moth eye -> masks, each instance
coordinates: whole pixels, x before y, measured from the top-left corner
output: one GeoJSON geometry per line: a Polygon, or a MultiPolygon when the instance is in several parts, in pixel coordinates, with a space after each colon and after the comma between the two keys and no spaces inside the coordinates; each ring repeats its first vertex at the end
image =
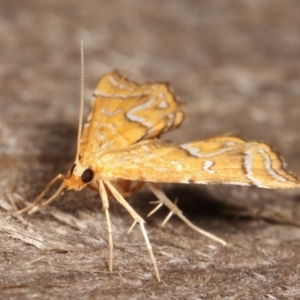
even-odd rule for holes
{"type": "Polygon", "coordinates": [[[86,183],[90,182],[93,178],[94,177],[94,173],[93,170],[92,170],[88,168],[89,169],[87,169],[82,173],[81,177],[82,181],[86,183]]]}
{"type": "Polygon", "coordinates": [[[76,167],[76,164],[74,163],[70,170],[70,174],[72,175],[75,167],[76,167]]]}

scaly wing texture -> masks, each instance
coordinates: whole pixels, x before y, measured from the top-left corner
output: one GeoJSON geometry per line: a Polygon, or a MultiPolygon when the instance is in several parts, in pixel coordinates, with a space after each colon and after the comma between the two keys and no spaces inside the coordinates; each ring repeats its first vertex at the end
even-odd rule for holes
{"type": "Polygon", "coordinates": [[[101,158],[104,165],[101,171],[101,175],[109,179],[119,178],[121,179],[157,182],[198,183],[205,184],[225,184],[254,185],[265,188],[291,188],[300,186],[300,180],[285,170],[282,162],[279,156],[267,144],[258,142],[249,142],[237,137],[231,136],[219,136],[201,141],[192,142],[178,146],[167,144],[158,140],[151,140],[138,143],[122,151],[108,153],[101,158]]]}
{"type": "Polygon", "coordinates": [[[157,83],[152,83],[139,85],[136,83],[123,78],[116,72],[112,72],[107,74],[101,78],[94,92],[94,97],[87,123],[85,125],[81,139],[80,152],[81,156],[92,155],[95,159],[95,155],[103,150],[106,151],[110,149],[123,149],[131,145],[136,142],[144,139],[153,138],[163,133],[174,129],[182,123],[185,115],[180,104],[171,93],[167,84],[157,83]]]}

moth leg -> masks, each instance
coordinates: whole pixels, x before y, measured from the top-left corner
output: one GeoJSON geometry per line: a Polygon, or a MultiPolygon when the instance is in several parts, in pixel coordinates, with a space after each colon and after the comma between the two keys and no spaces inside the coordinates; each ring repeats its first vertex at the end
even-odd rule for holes
{"type": "Polygon", "coordinates": [[[144,182],[140,181],[135,182],[129,181],[120,181],[118,182],[114,182],[114,186],[123,196],[124,197],[128,197],[130,196],[139,190],[144,186],[144,182]]]}
{"type": "MultiPolygon", "coordinates": [[[[171,210],[164,220],[161,225],[162,227],[168,222],[171,217],[172,217],[173,213],[171,210]]],[[[174,205],[177,207],[178,198],[176,198],[174,202],[174,205]]]]}
{"type": "Polygon", "coordinates": [[[222,244],[222,245],[226,245],[226,242],[222,239],[221,239],[210,233],[196,226],[192,223],[185,217],[180,209],[170,200],[167,197],[164,193],[156,184],[151,182],[147,182],[148,185],[152,191],[156,196],[159,200],[160,202],[164,204],[170,209],[171,213],[176,215],[181,219],[190,227],[201,234],[213,240],[222,244]]]}
{"type": "Polygon", "coordinates": [[[148,203],[152,204],[156,204],[155,208],[148,213],[147,217],[150,217],[152,215],[161,208],[164,204],[164,203],[158,200],[159,201],[152,201],[148,203]]]}
{"type": "Polygon", "coordinates": [[[110,217],[109,212],[109,204],[107,192],[105,188],[102,180],[99,180],[99,190],[101,197],[103,205],[103,207],[106,217],[108,229],[109,250],[109,270],[112,271],[113,261],[113,244],[112,229],[110,217]]]}
{"type": "MultiPolygon", "coordinates": [[[[65,177],[65,176],[61,174],[58,174],[57,176],[52,179],[41,193],[35,200],[33,203],[18,211],[17,210],[17,214],[29,213],[29,214],[33,213],[37,210],[40,205],[40,203],[45,195],[51,188],[55,183],[57,180],[66,178],[65,177]]],[[[61,185],[58,189],[50,198],[45,201],[42,205],[43,206],[47,205],[59,196],[60,196],[64,188],[63,184],[61,184],[61,185]]]]}
{"type": "MultiPolygon", "coordinates": [[[[161,208],[164,204],[164,203],[159,200],[155,201],[148,202],[151,204],[156,204],[156,206],[153,210],[148,213],[147,217],[150,217],[152,215],[161,208]]],[[[172,217],[173,213],[171,210],[164,220],[161,225],[162,227],[168,222],[171,217],[172,217]]],[[[176,206],[177,206],[178,198],[176,198],[174,204],[176,206]]]]}
{"type": "Polygon", "coordinates": [[[143,187],[145,183],[142,181],[137,181],[139,182],[134,182],[136,183],[132,186],[130,188],[128,193],[131,195],[138,191],[143,187]]]}
{"type": "Polygon", "coordinates": [[[115,198],[129,213],[133,218],[134,220],[133,226],[132,225],[130,230],[131,230],[136,223],[139,223],[143,235],[153,264],[157,280],[160,282],[161,281],[160,276],[155,257],[153,253],[152,247],[150,242],[146,231],[144,226],[145,222],[135,211],[128,203],[123,197],[109,181],[105,180],[104,181],[105,184],[111,192],[112,194],[115,198]]]}

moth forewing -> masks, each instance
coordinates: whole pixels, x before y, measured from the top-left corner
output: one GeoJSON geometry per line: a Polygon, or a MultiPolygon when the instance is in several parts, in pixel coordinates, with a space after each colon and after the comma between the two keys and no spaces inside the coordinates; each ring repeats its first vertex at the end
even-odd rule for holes
{"type": "Polygon", "coordinates": [[[158,140],[151,140],[135,144],[121,151],[108,153],[102,157],[105,162],[102,173],[112,178],[117,177],[123,179],[135,181],[140,180],[152,182],[179,183],[220,184],[251,185],[266,188],[292,188],[299,187],[300,183],[298,178],[285,170],[280,157],[269,145],[259,142],[249,142],[241,138],[233,136],[218,136],[201,141],[197,141],[180,145],[174,145],[158,140]]]}
{"type": "Polygon", "coordinates": [[[185,114],[180,103],[175,98],[166,84],[156,83],[139,85],[134,82],[124,79],[120,85],[122,78],[117,72],[112,72],[103,76],[100,80],[95,90],[90,113],[86,124],[85,124],[80,144],[80,153],[83,157],[87,156],[98,155],[100,149],[111,150],[120,150],[126,148],[131,145],[140,140],[157,137],[162,133],[173,130],[179,126],[184,120],[185,114]]]}

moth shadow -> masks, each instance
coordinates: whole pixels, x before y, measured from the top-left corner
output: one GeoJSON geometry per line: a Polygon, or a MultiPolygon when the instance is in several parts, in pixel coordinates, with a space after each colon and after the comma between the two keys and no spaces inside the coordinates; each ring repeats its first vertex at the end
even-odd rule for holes
{"type": "Polygon", "coordinates": [[[205,219],[220,218],[220,217],[224,218],[224,214],[222,212],[228,205],[220,200],[216,198],[204,187],[199,186],[175,185],[174,188],[167,190],[166,193],[169,199],[178,199],[178,206],[189,219],[205,219]]]}
{"type": "MultiPolygon", "coordinates": [[[[72,164],[75,156],[77,135],[77,129],[69,124],[60,122],[51,123],[47,122],[47,124],[44,123],[38,124],[36,129],[32,133],[32,140],[31,142],[37,150],[37,155],[31,159],[36,163],[30,164],[30,159],[28,163],[28,168],[22,171],[21,179],[25,186],[31,187],[26,192],[26,198],[30,201],[36,197],[45,187],[50,180],[60,173],[65,174],[72,164]]],[[[55,187],[49,191],[49,195],[55,191],[55,187]]]]}
{"type": "MultiPolygon", "coordinates": [[[[210,222],[221,221],[227,221],[231,217],[224,213],[224,211],[233,210],[231,209],[238,210],[238,207],[233,207],[227,203],[215,198],[205,187],[179,184],[174,184],[164,187],[162,185],[163,190],[169,199],[173,202],[177,199],[177,205],[179,208],[188,219],[197,225],[206,224],[210,222]]],[[[149,191],[143,191],[133,196],[131,202],[132,206],[143,216],[147,215],[155,206],[148,203],[156,200],[155,196],[149,191]],[[143,201],[140,201],[142,197],[143,201]]],[[[163,207],[155,213],[156,217],[162,220],[166,217],[169,211],[166,207],[163,207]]],[[[151,219],[147,219],[147,223],[151,223],[151,219]]]]}
{"type": "Polygon", "coordinates": [[[74,160],[76,151],[77,141],[77,128],[67,123],[58,122],[52,123],[48,123],[46,124],[40,124],[39,127],[45,137],[40,144],[40,149],[38,157],[38,160],[41,165],[47,164],[53,166],[53,168],[57,168],[59,173],[65,166],[70,167],[74,160]]]}

